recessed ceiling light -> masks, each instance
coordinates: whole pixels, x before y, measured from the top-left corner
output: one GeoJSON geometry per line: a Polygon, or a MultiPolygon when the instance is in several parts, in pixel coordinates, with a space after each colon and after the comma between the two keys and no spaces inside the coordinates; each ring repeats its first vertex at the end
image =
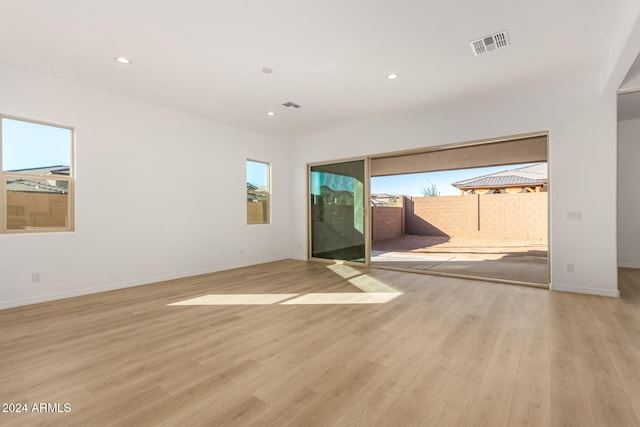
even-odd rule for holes
{"type": "Polygon", "coordinates": [[[264,67],[263,69],[262,67],[262,72],[266,74],[270,74],[274,72],[274,70],[273,69],[268,67],[264,67]]]}
{"type": "Polygon", "coordinates": [[[400,76],[396,73],[390,73],[385,77],[389,80],[394,80],[398,78],[400,76]]]}
{"type": "Polygon", "coordinates": [[[115,61],[122,64],[131,64],[132,61],[128,58],[120,56],[115,58],[115,61]]]}
{"type": "Polygon", "coordinates": [[[269,116],[275,116],[275,112],[271,111],[268,111],[267,114],[269,116]]]}

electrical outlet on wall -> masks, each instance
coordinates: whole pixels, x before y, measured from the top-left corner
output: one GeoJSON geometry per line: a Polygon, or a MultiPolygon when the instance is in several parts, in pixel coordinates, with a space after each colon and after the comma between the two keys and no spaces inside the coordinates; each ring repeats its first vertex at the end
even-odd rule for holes
{"type": "Polygon", "coordinates": [[[565,264],[565,271],[568,273],[573,273],[574,271],[574,265],[572,263],[569,263],[565,264]]]}
{"type": "Polygon", "coordinates": [[[39,272],[33,272],[32,275],[32,283],[37,283],[41,282],[41,273],[39,272]]]}
{"type": "Polygon", "coordinates": [[[567,211],[566,214],[566,220],[571,221],[581,221],[582,219],[581,211],[567,211]]]}

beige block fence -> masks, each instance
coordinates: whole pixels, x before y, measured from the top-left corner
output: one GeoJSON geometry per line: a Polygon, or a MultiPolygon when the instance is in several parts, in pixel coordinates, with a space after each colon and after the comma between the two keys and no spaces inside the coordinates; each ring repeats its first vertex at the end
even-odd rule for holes
{"type": "Polygon", "coordinates": [[[58,194],[27,192],[7,192],[7,229],[40,228],[45,227],[63,227],[67,226],[68,212],[68,194],[58,194]]]}
{"type": "Polygon", "coordinates": [[[467,238],[484,238],[518,240],[546,243],[548,238],[548,193],[487,194],[480,195],[421,197],[403,197],[399,207],[372,207],[373,236],[373,241],[397,238],[404,234],[434,236],[445,236],[467,238]]]}

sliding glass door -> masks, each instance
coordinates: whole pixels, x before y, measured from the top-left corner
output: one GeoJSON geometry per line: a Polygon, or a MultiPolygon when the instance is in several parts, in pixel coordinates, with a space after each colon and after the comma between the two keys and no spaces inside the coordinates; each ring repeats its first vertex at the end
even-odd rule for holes
{"type": "Polygon", "coordinates": [[[368,234],[366,221],[367,201],[366,168],[364,159],[352,161],[309,166],[310,226],[310,252],[311,258],[316,258],[366,263],[368,234]]]}

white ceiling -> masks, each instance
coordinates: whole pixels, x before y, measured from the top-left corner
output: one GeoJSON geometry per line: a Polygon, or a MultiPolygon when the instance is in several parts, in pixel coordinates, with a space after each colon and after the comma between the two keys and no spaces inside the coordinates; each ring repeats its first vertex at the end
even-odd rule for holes
{"type": "Polygon", "coordinates": [[[480,96],[600,66],[607,56],[618,25],[630,0],[489,0],[481,1],[431,0],[325,0],[321,1],[281,0],[262,1],[170,0],[111,0],[102,2],[82,0],[0,0],[0,60],[102,89],[156,103],[287,140],[342,124],[438,105],[462,97],[480,96]],[[513,46],[483,56],[473,57],[469,41],[507,29],[513,46]],[[290,100],[303,106],[299,111],[288,111],[275,107],[290,100]],[[119,55],[130,57],[134,63],[125,67],[112,59],[119,55]],[[399,79],[389,82],[384,76],[391,71],[401,74],[399,79]],[[263,66],[275,69],[271,75],[262,73],[263,66]],[[268,109],[277,111],[275,118],[266,116],[268,109]]]}

